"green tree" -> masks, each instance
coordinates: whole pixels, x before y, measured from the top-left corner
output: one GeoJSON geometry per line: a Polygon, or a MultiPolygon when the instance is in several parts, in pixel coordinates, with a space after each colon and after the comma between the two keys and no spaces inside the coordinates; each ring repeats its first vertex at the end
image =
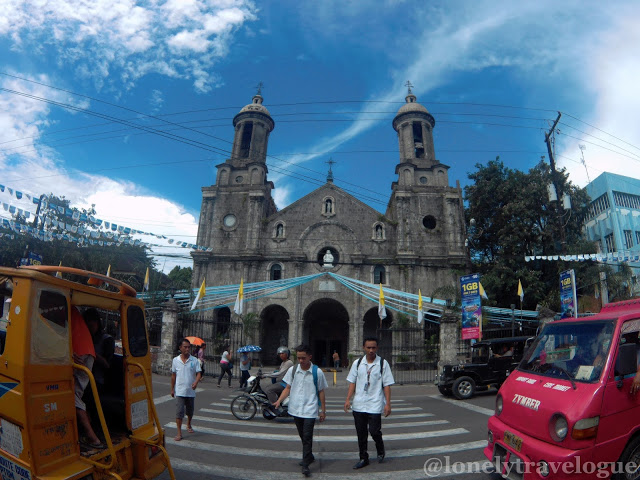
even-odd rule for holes
{"type": "Polygon", "coordinates": [[[179,290],[186,290],[191,288],[191,284],[193,271],[191,267],[181,268],[180,266],[176,266],[169,272],[168,277],[171,283],[172,288],[179,290]]]}
{"type": "Polygon", "coordinates": [[[523,308],[533,309],[540,303],[557,311],[559,307],[559,272],[572,268],[576,271],[577,285],[585,287],[581,294],[592,294],[601,268],[588,262],[580,263],[567,263],[560,261],[537,261],[525,262],[524,256],[596,253],[596,244],[584,240],[582,236],[583,223],[588,211],[590,200],[585,190],[577,187],[568,180],[568,174],[564,171],[557,172],[557,183],[561,192],[566,192],[571,197],[571,208],[565,211],[558,201],[550,202],[548,198],[547,187],[551,182],[551,172],[549,166],[541,162],[527,172],[509,169],[497,159],[485,165],[477,164],[476,171],[468,175],[474,183],[465,188],[465,198],[468,203],[465,214],[469,226],[469,247],[474,270],[482,274],[482,283],[490,298],[490,304],[506,307],[511,304],[519,305],[517,294],[518,279],[522,281],[525,292],[523,308]]]}
{"type": "MultiPolygon", "coordinates": [[[[33,223],[28,222],[30,227],[35,226],[39,233],[52,235],[52,241],[45,241],[27,234],[20,234],[4,229],[4,234],[0,239],[0,264],[7,266],[17,266],[24,255],[30,251],[42,256],[44,265],[60,265],[87,270],[99,273],[106,273],[110,264],[112,268],[112,276],[129,284],[137,290],[141,292],[147,267],[153,267],[156,263],[147,253],[147,249],[140,245],[107,246],[104,242],[113,242],[113,233],[96,227],[88,218],[96,213],[94,208],[75,210],[80,214],[84,214],[87,219],[78,218],[68,214],[66,209],[70,207],[69,200],[49,194],[46,204],[43,203],[39,213],[43,219],[33,223]],[[77,240],[73,241],[57,238],[57,235],[70,235],[77,240]],[[102,246],[86,241],[90,238],[104,241],[102,246]],[[57,207],[64,207],[62,211],[57,207]],[[119,271],[124,273],[114,273],[119,271]]],[[[24,217],[14,216],[14,220],[24,225],[28,224],[24,217]]]]}

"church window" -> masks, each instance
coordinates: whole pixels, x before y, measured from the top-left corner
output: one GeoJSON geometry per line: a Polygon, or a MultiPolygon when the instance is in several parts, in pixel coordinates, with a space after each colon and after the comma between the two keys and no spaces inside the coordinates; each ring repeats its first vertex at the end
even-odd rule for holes
{"type": "Polygon", "coordinates": [[[422,185],[423,183],[423,185],[428,183],[428,180],[426,176],[421,176],[419,180],[422,185]]]}
{"type": "Polygon", "coordinates": [[[327,251],[328,249],[333,257],[333,259],[332,263],[334,266],[338,264],[340,257],[338,252],[335,248],[331,247],[322,247],[318,252],[317,257],[317,261],[320,266],[324,266],[324,257],[327,251]]]}
{"type": "Polygon", "coordinates": [[[333,213],[333,203],[331,199],[326,199],[325,202],[324,214],[329,214],[333,213]]]}
{"type": "Polygon", "coordinates": [[[384,266],[379,265],[374,268],[374,273],[373,271],[374,277],[374,284],[385,284],[386,282],[386,271],[384,266]]]}
{"type": "Polygon", "coordinates": [[[284,227],[282,223],[278,223],[276,227],[276,232],[275,234],[276,238],[283,238],[284,236],[284,227]]]}
{"type": "Polygon", "coordinates": [[[242,134],[241,141],[240,150],[239,154],[241,158],[247,158],[249,155],[252,135],[253,125],[250,121],[244,124],[242,134]]]}
{"type": "Polygon", "coordinates": [[[229,214],[225,216],[223,220],[224,226],[230,228],[235,226],[237,220],[234,214],[229,214]]]}
{"type": "Polygon", "coordinates": [[[412,181],[413,174],[412,174],[411,170],[407,169],[405,169],[404,172],[404,184],[407,185],[412,185],[413,182],[412,181]]]}
{"type": "Polygon", "coordinates": [[[282,267],[281,265],[276,263],[271,266],[270,273],[270,280],[280,280],[282,277],[282,267]]]}
{"type": "Polygon", "coordinates": [[[413,122],[412,126],[413,130],[413,134],[415,151],[415,158],[424,158],[425,150],[424,152],[424,147],[422,129],[422,124],[419,122],[413,122]]]}
{"type": "Polygon", "coordinates": [[[431,216],[432,215],[428,215],[424,217],[423,218],[422,222],[424,227],[430,230],[432,230],[436,228],[436,224],[437,224],[435,217],[431,216]]]}
{"type": "Polygon", "coordinates": [[[231,310],[227,307],[224,307],[217,309],[217,320],[214,324],[213,335],[214,339],[218,336],[223,337],[228,334],[231,322],[231,310]]]}
{"type": "Polygon", "coordinates": [[[240,176],[237,176],[235,180],[237,184],[238,183],[242,183],[243,179],[243,176],[239,175],[240,176]]]}
{"type": "Polygon", "coordinates": [[[374,225],[373,238],[376,240],[383,240],[384,238],[384,229],[382,225],[378,223],[374,225]]]}

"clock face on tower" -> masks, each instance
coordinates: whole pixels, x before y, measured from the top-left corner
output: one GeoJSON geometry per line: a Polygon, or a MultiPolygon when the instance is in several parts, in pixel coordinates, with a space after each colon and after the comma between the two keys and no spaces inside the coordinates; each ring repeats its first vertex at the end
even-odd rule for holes
{"type": "Polygon", "coordinates": [[[229,214],[225,216],[223,220],[224,226],[229,227],[229,228],[235,226],[237,221],[236,216],[232,214],[229,214]]]}

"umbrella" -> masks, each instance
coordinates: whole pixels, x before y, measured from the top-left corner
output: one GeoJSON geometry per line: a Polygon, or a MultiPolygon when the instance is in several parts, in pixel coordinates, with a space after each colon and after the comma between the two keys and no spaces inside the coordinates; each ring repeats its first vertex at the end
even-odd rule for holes
{"type": "Polygon", "coordinates": [[[261,347],[260,347],[256,345],[248,345],[240,347],[237,351],[238,353],[257,352],[261,352],[261,347]]]}
{"type": "Polygon", "coordinates": [[[191,344],[196,346],[200,346],[205,343],[207,343],[205,341],[198,337],[192,336],[189,336],[185,337],[191,344]]]}

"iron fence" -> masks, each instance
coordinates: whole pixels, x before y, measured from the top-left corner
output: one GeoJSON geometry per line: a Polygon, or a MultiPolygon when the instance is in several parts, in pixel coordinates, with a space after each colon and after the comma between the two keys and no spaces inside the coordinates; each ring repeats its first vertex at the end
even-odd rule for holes
{"type": "Polygon", "coordinates": [[[230,352],[232,356],[234,378],[239,376],[239,365],[236,356],[236,350],[243,345],[243,322],[233,322],[228,319],[213,320],[204,318],[198,314],[180,313],[178,319],[178,326],[176,333],[175,345],[184,337],[193,336],[201,338],[206,344],[204,360],[205,375],[217,377],[220,373],[219,363],[223,352],[226,350],[230,352]]]}
{"type": "Polygon", "coordinates": [[[378,355],[388,361],[391,366],[396,384],[423,383],[432,383],[435,379],[439,354],[439,324],[428,323],[418,328],[400,328],[378,329],[377,334],[379,341],[378,355]]]}

